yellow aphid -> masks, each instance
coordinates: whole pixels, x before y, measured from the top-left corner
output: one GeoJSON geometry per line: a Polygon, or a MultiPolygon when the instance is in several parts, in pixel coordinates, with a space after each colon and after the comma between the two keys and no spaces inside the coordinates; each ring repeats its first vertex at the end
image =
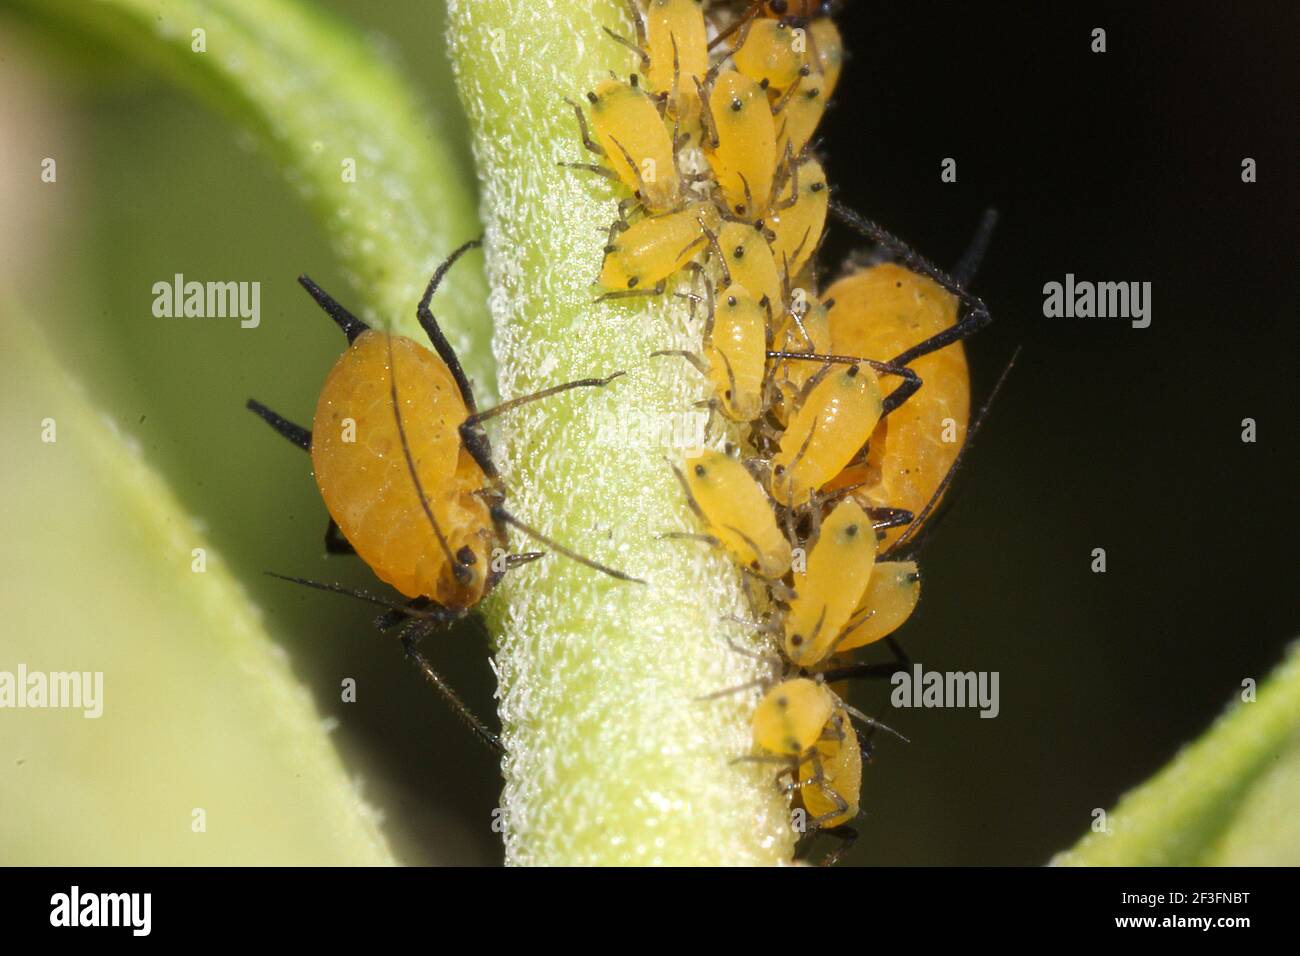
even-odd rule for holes
{"type": "Polygon", "coordinates": [[[797,770],[797,780],[804,785],[800,790],[803,805],[817,827],[828,829],[850,822],[857,816],[859,809],[862,772],[862,758],[857,735],[846,710],[839,709],[832,717],[827,730],[816,743],[817,761],[809,760],[800,764],[797,770]]]}
{"type": "Polygon", "coordinates": [[[683,127],[698,119],[699,105],[697,82],[702,82],[709,67],[708,40],[703,12],[697,0],[648,0],[645,13],[646,49],[649,60],[647,79],[653,90],[668,93],[683,127]]]}
{"type": "Polygon", "coordinates": [[[916,563],[911,561],[890,562],[876,562],[869,584],[852,619],[861,622],[851,626],[846,636],[837,645],[837,652],[848,651],[880,640],[897,630],[912,614],[919,600],[920,579],[916,563]]]}
{"type": "Polygon", "coordinates": [[[794,575],[795,594],[785,619],[784,650],[790,662],[801,667],[814,666],[838,650],[837,641],[859,606],[871,579],[876,558],[877,540],[872,520],[856,501],[848,497],[839,503],[822,523],[820,533],[807,558],[806,572],[794,575]]]}
{"type": "Polygon", "coordinates": [[[815,51],[817,69],[823,76],[822,91],[824,99],[830,98],[838,82],[842,69],[844,54],[843,42],[840,32],[832,20],[828,18],[820,18],[813,21],[809,28],[812,44],[815,51]]]}
{"type": "Polygon", "coordinates": [[[798,155],[814,134],[826,111],[828,100],[825,76],[820,72],[815,72],[801,78],[798,84],[788,96],[782,99],[775,115],[778,130],[777,155],[798,155]]]}
{"type": "Polygon", "coordinates": [[[770,246],[760,231],[748,223],[729,221],[723,224],[716,237],[717,251],[721,258],[724,272],[731,284],[739,285],[746,289],[754,299],[761,303],[765,297],[776,315],[784,310],[781,276],[770,246]]]}
{"type": "Polygon", "coordinates": [[[611,244],[607,249],[599,280],[600,285],[611,291],[622,290],[649,289],[684,267],[707,244],[705,229],[712,229],[719,221],[716,207],[708,203],[691,204],[680,211],[640,219],[624,230],[615,234],[611,244]]]}
{"type": "Polygon", "coordinates": [[[684,462],[684,472],[679,472],[688,495],[688,502],[704,524],[708,534],[741,565],[768,579],[780,578],[790,569],[791,546],[777,525],[771,501],[760,485],[738,460],[718,451],[709,451],[684,462]]]}
{"type": "Polygon", "coordinates": [[[815,158],[809,157],[795,165],[789,182],[790,194],[765,215],[762,223],[776,235],[770,244],[774,260],[778,267],[792,276],[797,275],[816,249],[820,241],[826,218],[829,196],[826,175],[821,165],[815,158]]]}
{"type": "Polygon", "coordinates": [[[502,545],[483,497],[475,494],[489,484],[484,473],[464,449],[458,428],[470,415],[448,366],[430,351],[407,337],[372,330],[362,333],[340,357],[326,379],[313,421],[311,453],[314,474],[324,502],[344,537],[380,578],[409,597],[428,596],[444,607],[459,609],[476,605],[487,587],[491,548],[502,545]],[[395,415],[399,414],[419,485],[413,480],[395,415]],[[446,543],[439,542],[433,524],[423,515],[420,488],[446,543]],[[389,392],[397,388],[396,409],[389,392]],[[446,555],[458,555],[455,565],[446,555]]]}
{"type": "Polygon", "coordinates": [[[672,138],[651,97],[637,86],[610,78],[600,83],[588,97],[591,107],[592,125],[598,142],[611,166],[625,185],[640,197],[648,210],[657,212],[672,208],[679,202],[680,183],[675,164],[672,138]]]}
{"type": "MultiPolygon", "coordinates": [[[[867,462],[854,465],[836,478],[831,487],[866,484],[854,494],[872,505],[889,505],[920,513],[940,485],[964,444],[970,411],[969,371],[962,343],[957,342],[915,359],[910,365],[924,381],[924,386],[885,418],[873,433],[867,462]]],[[[855,272],[832,285],[825,294],[836,302],[830,313],[832,352],[889,359],[957,323],[958,299],[933,281],[896,264],[886,263],[855,272]]],[[[904,529],[887,531],[886,544],[891,544],[904,529]]]]}
{"type": "Polygon", "coordinates": [[[756,19],[751,21],[740,44],[732,56],[735,66],[742,74],[774,91],[784,91],[809,71],[809,41],[806,28],[793,25],[786,20],[756,19]]]}
{"type": "Polygon", "coordinates": [[[766,94],[757,82],[736,71],[725,71],[719,74],[708,93],[708,104],[706,156],[715,175],[727,206],[735,215],[749,217],[757,216],[769,203],[778,156],[776,149],[776,126],[766,94]]]}
{"type": "Polygon", "coordinates": [[[866,444],[882,414],[882,398],[876,373],[866,365],[836,366],[818,373],[822,378],[813,385],[808,395],[792,416],[773,461],[771,488],[773,497],[788,508],[803,505],[812,493],[821,489],[841,472],[866,444]]]}
{"type": "Polygon", "coordinates": [[[759,702],[751,722],[753,744],[756,750],[766,753],[799,759],[815,746],[836,708],[836,698],[822,683],[806,678],[795,678],[778,684],[770,689],[759,702]]]}
{"type": "Polygon", "coordinates": [[[763,388],[766,365],[767,312],[742,286],[733,285],[725,289],[715,304],[711,327],[704,349],[707,373],[724,416],[736,421],[753,421],[763,413],[763,388]]]}

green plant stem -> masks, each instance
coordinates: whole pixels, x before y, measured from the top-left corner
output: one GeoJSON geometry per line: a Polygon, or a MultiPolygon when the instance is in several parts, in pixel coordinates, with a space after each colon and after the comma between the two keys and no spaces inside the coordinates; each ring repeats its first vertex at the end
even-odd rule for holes
{"type": "Polygon", "coordinates": [[[1106,817],[1110,833],[1092,832],[1052,861],[1059,865],[1179,866],[1212,864],[1277,863],[1295,864],[1300,857],[1300,831],[1296,819],[1300,798],[1300,647],[1293,647],[1285,661],[1258,689],[1255,702],[1236,701],[1202,738],[1191,744],[1153,778],[1125,796],[1106,817]]]}
{"type": "MultiPolygon", "coordinates": [[[[434,269],[452,248],[479,234],[473,178],[433,114],[414,98],[408,85],[389,62],[332,19],[302,3],[273,0],[8,0],[60,35],[77,28],[163,69],[177,83],[198,93],[251,130],[320,219],[359,298],[354,306],[369,323],[421,337],[414,307],[434,269]],[[356,182],[344,181],[344,160],[355,160],[356,182]],[[206,52],[195,52],[193,30],[203,29],[206,52]]],[[[489,400],[494,381],[484,278],[478,257],[470,257],[449,275],[437,303],[437,314],[467,369],[489,400]]],[[[430,38],[438,36],[436,20],[430,24],[430,38]]]]}
{"type": "Polygon", "coordinates": [[[767,671],[762,663],[731,650],[726,640],[753,641],[752,630],[720,620],[724,614],[748,614],[736,570],[700,542],[660,540],[657,533],[694,528],[666,457],[681,457],[671,432],[688,433],[694,402],[707,396],[700,375],[679,360],[647,357],[656,348],[699,348],[698,332],[688,333],[685,303],[667,296],[596,306],[594,285],[617,198],[602,178],[557,166],[561,161],[587,161],[566,97],[577,99],[608,71],[629,72],[629,54],[602,33],[601,25],[630,30],[625,6],[610,0],[587,4],[538,4],[522,0],[456,0],[450,4],[450,41],[460,94],[470,116],[481,181],[501,391],[506,397],[580,376],[626,370],[629,374],[599,393],[583,391],[520,410],[501,425],[506,478],[514,511],[591,557],[648,579],[648,586],[615,581],[555,555],[510,574],[491,604],[506,746],[507,861],[518,864],[769,863],[790,859],[793,842],[787,800],[776,791],[773,767],[734,759],[751,752],[748,724],[758,693],[753,688],[704,702],[700,697],[752,681],[767,671]]]}

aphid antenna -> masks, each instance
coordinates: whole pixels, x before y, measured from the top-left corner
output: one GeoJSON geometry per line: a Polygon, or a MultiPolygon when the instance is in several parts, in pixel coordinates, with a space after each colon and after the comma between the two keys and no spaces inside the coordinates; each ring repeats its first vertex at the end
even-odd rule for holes
{"type": "Polygon", "coordinates": [[[604,377],[593,377],[576,380],[545,388],[533,393],[508,400],[484,411],[475,411],[461,426],[462,430],[474,428],[485,421],[533,402],[573,389],[585,387],[603,387],[627,373],[618,371],[604,377]]]}
{"type": "Polygon", "coordinates": [[[490,513],[493,519],[512,527],[548,548],[578,563],[617,579],[645,585],[646,581],[590,559],[561,544],[514,516],[498,503],[490,506],[490,513]]]}
{"type": "Polygon", "coordinates": [[[481,246],[483,238],[479,237],[467,241],[450,253],[434,272],[417,306],[417,318],[438,354],[451,372],[468,410],[473,415],[477,409],[472,387],[455,351],[450,344],[431,310],[432,298],[450,269],[460,257],[470,250],[481,246]]]}
{"type": "Polygon", "coordinates": [[[904,382],[884,399],[882,405],[882,417],[898,407],[920,388],[923,383],[915,371],[895,362],[886,362],[853,356],[772,350],[767,352],[767,357],[772,358],[821,362],[827,364],[867,365],[877,371],[903,378],[904,382]]]}
{"type": "Polygon", "coordinates": [[[408,471],[416,490],[418,499],[437,540],[457,580],[463,584],[468,584],[472,579],[472,572],[466,562],[459,561],[452,552],[449,544],[433,511],[422,485],[410,448],[398,398],[396,363],[393,353],[393,339],[389,335],[387,342],[389,373],[390,397],[401,446],[408,471]]]}
{"type": "Polygon", "coordinates": [[[370,327],[354,315],[305,274],[298,276],[299,283],[345,334],[349,343],[353,343],[362,333],[369,331],[370,327]]]}
{"type": "Polygon", "coordinates": [[[1022,350],[1023,346],[1018,346],[1008,361],[988,398],[983,405],[966,437],[962,447],[937,488],[916,519],[883,556],[887,558],[901,551],[902,546],[915,537],[916,539],[906,554],[910,557],[918,553],[924,541],[924,535],[917,536],[917,532],[924,524],[955,477],[961,464],[972,447],[975,439],[984,423],[993,404],[1009,375],[1022,350]]]}

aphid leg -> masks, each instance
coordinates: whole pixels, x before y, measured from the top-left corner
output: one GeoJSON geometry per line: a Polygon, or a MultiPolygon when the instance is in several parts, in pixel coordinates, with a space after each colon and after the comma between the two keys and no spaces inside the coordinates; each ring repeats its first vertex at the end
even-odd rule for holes
{"type": "Polygon", "coordinates": [[[684,358],[689,364],[702,374],[708,375],[708,366],[700,356],[693,352],[686,350],[670,349],[672,350],[661,350],[650,353],[650,357],[655,357],[672,356],[684,358]]]}
{"type": "Polygon", "coordinates": [[[593,302],[598,303],[607,301],[646,296],[655,296],[662,295],[666,289],[666,281],[661,281],[654,287],[647,289],[630,289],[604,293],[596,298],[593,302]]]}
{"type": "Polygon", "coordinates": [[[702,533],[692,532],[671,531],[655,533],[655,538],[663,540],[690,540],[705,543],[712,547],[721,547],[722,545],[720,540],[714,536],[702,533]]]}
{"type": "Polygon", "coordinates": [[[471,414],[476,411],[476,403],[471,385],[454,350],[446,338],[430,308],[432,298],[451,266],[466,252],[481,245],[481,237],[466,242],[456,249],[437,267],[417,307],[417,318],[437,352],[451,372],[463,399],[471,414]]]}
{"type": "Polygon", "coordinates": [[[417,607],[414,602],[402,604],[371,594],[363,590],[350,588],[342,585],[323,582],[267,571],[266,575],[281,580],[322,591],[343,595],[375,605],[409,618],[427,619],[444,624],[457,620],[462,614],[450,611],[430,602],[427,606],[417,607]]]}
{"type": "Polygon", "coordinates": [[[565,168],[570,168],[593,173],[616,182],[620,181],[618,176],[614,171],[598,165],[585,163],[569,162],[562,162],[556,165],[565,168]]]}
{"type": "Polygon", "coordinates": [[[373,622],[374,626],[382,632],[386,632],[409,619],[411,610],[422,610],[431,606],[433,602],[429,598],[421,596],[410,600],[401,608],[390,610],[379,616],[373,622]]]}
{"type": "Polygon", "coordinates": [[[702,219],[698,222],[703,234],[711,249],[717,256],[722,273],[724,286],[730,286],[732,283],[730,271],[726,263],[726,258],[720,246],[717,235],[706,226],[702,219]]]}
{"type": "Polygon", "coordinates": [[[868,716],[847,703],[842,701],[841,703],[846,712],[852,717],[860,722],[865,726],[880,729],[885,731],[905,742],[910,743],[910,740],[899,732],[893,729],[887,725],[868,716]]]}
{"type": "Polygon", "coordinates": [[[347,540],[334,520],[330,517],[324,536],[324,544],[326,552],[330,554],[339,554],[352,555],[356,553],[354,548],[347,540]]]}
{"type": "MultiPolygon", "coordinates": [[[[746,37],[748,32],[748,26],[757,14],[760,4],[754,3],[750,8],[723,31],[718,34],[708,45],[708,50],[712,51],[715,47],[742,28],[746,29],[746,37]]],[[[743,43],[744,36],[736,43],[737,48],[743,43]]]]}
{"type": "Polygon", "coordinates": [[[339,327],[345,334],[350,345],[363,333],[369,330],[369,326],[352,314],[306,275],[298,276],[298,282],[339,327]]]}
{"type": "Polygon", "coordinates": [[[254,399],[249,399],[246,403],[246,407],[267,422],[277,433],[305,451],[310,452],[312,435],[310,430],[289,421],[254,399]]]}
{"type": "Polygon", "coordinates": [[[511,514],[501,504],[493,504],[490,509],[491,518],[499,524],[511,526],[550,549],[578,563],[614,578],[644,585],[646,581],[592,560],[555,541],[511,514]]]}
{"type": "Polygon", "coordinates": [[[986,305],[980,298],[969,293],[951,276],[936,266],[903,241],[879,225],[832,199],[827,207],[838,218],[868,238],[886,247],[901,258],[905,265],[929,277],[961,300],[966,307],[966,314],[953,326],[908,349],[891,360],[895,364],[905,365],[919,357],[971,336],[990,323],[992,317],[986,305]]]}
{"type": "Polygon", "coordinates": [[[585,117],[579,105],[566,97],[564,101],[571,106],[579,124],[581,141],[587,150],[604,158],[607,154],[600,144],[592,140],[590,134],[585,117]]]}
{"type": "Polygon", "coordinates": [[[919,390],[923,383],[917,373],[896,360],[889,362],[882,362],[857,356],[829,355],[810,352],[790,352],[773,350],[767,352],[767,357],[788,360],[816,361],[829,364],[867,365],[877,371],[901,377],[904,381],[882,401],[882,418],[898,407],[919,390]]]}
{"type": "Polygon", "coordinates": [[[608,27],[602,26],[602,28],[607,35],[616,42],[637,54],[640,58],[643,70],[649,68],[650,64],[650,59],[648,54],[634,42],[616,33],[608,27]]]}
{"type": "Polygon", "coordinates": [[[445,680],[433,667],[429,660],[418,650],[418,642],[435,628],[423,621],[413,621],[401,630],[399,637],[403,650],[407,657],[419,670],[445,701],[482,743],[498,755],[504,754],[504,749],[498,736],[494,733],[474,714],[445,680]]]}
{"type": "MultiPolygon", "coordinates": [[[[712,78],[710,77],[707,84],[702,84],[697,76],[694,79],[701,102],[701,122],[704,136],[707,140],[710,148],[716,150],[720,143],[718,132],[709,101],[708,86],[711,86],[712,78]]],[[[710,75],[716,75],[711,70],[710,75]]]]}
{"type": "Polygon", "coordinates": [[[603,387],[627,373],[618,371],[604,377],[593,377],[575,380],[542,389],[536,392],[505,401],[491,408],[481,411],[475,411],[461,426],[462,434],[467,430],[475,428],[483,422],[494,417],[522,406],[572,389],[584,387],[603,387]]]}
{"type": "Polygon", "coordinates": [[[980,266],[986,253],[999,217],[997,209],[990,208],[985,210],[975,233],[966,250],[952,271],[953,278],[963,288],[969,286],[980,266]]]}

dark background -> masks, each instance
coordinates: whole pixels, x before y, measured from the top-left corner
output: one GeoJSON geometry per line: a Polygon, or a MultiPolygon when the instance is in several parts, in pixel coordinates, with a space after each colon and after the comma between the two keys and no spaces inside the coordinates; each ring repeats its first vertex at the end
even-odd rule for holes
{"type": "MultiPolygon", "coordinates": [[[[997,318],[969,347],[978,404],[1017,345],[1025,348],[959,479],[951,507],[923,552],[924,598],[900,637],[911,655],[930,669],[1000,671],[1001,716],[982,721],[974,711],[888,711],[886,686],[860,688],[854,702],[899,727],[913,743],[883,741],[864,778],[862,836],[850,863],[1039,864],[1086,832],[1092,813],[1150,775],[1218,714],[1247,677],[1263,679],[1297,631],[1295,561],[1295,165],[1297,8],[1292,4],[1027,4],[1019,9],[943,3],[847,3],[839,19],[852,56],[823,129],[829,172],[840,199],[892,228],[941,264],[958,258],[986,205],[1003,216],[976,288],[997,318]],[[1044,319],[1042,285],[1070,272],[1081,279],[1153,283],[1153,325],[1134,330],[1125,319],[1044,319]],[[958,183],[939,181],[942,158],[958,160],[958,183]],[[1090,53],[1091,29],[1106,28],[1108,53],[1090,53]],[[1241,183],[1241,159],[1257,159],[1258,183],[1241,183]],[[1094,547],[1107,549],[1107,574],[1089,571],[1094,547]],[[1240,442],[1244,417],[1258,421],[1257,443],[1240,442]]],[[[260,577],[269,568],[368,586],[366,569],[319,555],[324,513],[304,460],[241,411],[251,393],[299,420],[309,419],[322,376],[338,354],[337,334],[304,303],[292,277],[308,270],[327,288],[346,287],[318,227],[267,162],[203,107],[132,63],[24,33],[32,70],[64,115],[64,137],[95,159],[67,179],[80,206],[56,231],[57,258],[29,287],[69,363],[166,475],[252,593],[324,712],[339,718],[338,747],[387,816],[390,840],[406,862],[497,862],[501,845],[488,826],[501,784],[495,764],[370,627],[368,610],[260,577]],[[202,332],[119,318],[142,314],[139,291],[172,272],[233,276],[263,282],[263,325],[254,339],[226,325],[202,332]],[[339,674],[356,677],[363,692],[354,706],[337,703],[339,674]]],[[[320,5],[385,38],[431,102],[451,96],[436,5],[333,0],[320,5]]],[[[482,712],[492,709],[483,635],[473,626],[429,647],[443,672],[482,712]]],[[[837,228],[823,253],[828,278],[861,240],[837,228]]]]}

